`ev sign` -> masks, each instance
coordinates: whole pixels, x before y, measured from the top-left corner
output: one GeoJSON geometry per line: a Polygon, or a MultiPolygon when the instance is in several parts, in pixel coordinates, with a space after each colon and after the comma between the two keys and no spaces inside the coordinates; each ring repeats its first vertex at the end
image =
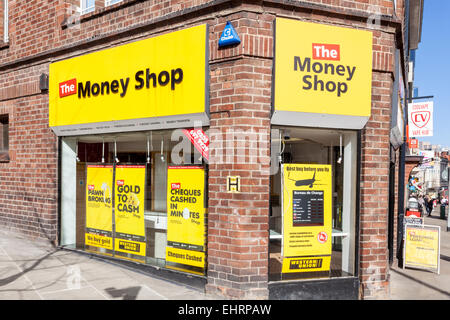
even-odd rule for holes
{"type": "Polygon", "coordinates": [[[408,105],[408,116],[409,136],[414,137],[433,136],[433,101],[429,102],[422,102],[412,103],[408,105]]]}

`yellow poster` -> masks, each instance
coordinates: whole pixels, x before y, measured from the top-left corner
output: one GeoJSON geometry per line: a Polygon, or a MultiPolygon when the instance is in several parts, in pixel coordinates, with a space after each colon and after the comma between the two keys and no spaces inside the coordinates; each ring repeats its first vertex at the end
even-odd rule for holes
{"type": "Polygon", "coordinates": [[[439,228],[432,229],[410,226],[406,226],[405,230],[406,234],[405,241],[405,249],[404,265],[413,267],[439,270],[439,228]]]}
{"type": "MultiPolygon", "coordinates": [[[[173,166],[168,168],[167,199],[167,212],[168,217],[167,228],[167,238],[166,261],[179,264],[178,269],[183,269],[182,265],[199,268],[197,270],[204,269],[205,265],[205,203],[204,199],[205,185],[205,173],[203,167],[173,166]]],[[[199,273],[190,268],[184,270],[190,272],[199,273]]]]}
{"type": "Polygon", "coordinates": [[[283,273],[294,272],[326,271],[330,270],[332,220],[332,170],[330,165],[300,164],[283,164],[283,273]]]}
{"type": "Polygon", "coordinates": [[[116,167],[115,176],[115,250],[121,252],[135,254],[133,255],[145,256],[146,253],[144,207],[145,197],[145,165],[121,165],[116,167]]]}
{"type": "Polygon", "coordinates": [[[86,195],[86,233],[85,237],[86,245],[112,250],[112,193],[113,171],[113,165],[87,165],[87,172],[86,195]]]}

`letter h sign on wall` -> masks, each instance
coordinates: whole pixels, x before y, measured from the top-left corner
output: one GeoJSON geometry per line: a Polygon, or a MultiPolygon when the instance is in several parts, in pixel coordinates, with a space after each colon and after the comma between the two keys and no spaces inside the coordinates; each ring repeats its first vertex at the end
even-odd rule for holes
{"type": "Polygon", "coordinates": [[[234,192],[240,192],[240,176],[227,176],[227,192],[231,193],[234,192]]]}

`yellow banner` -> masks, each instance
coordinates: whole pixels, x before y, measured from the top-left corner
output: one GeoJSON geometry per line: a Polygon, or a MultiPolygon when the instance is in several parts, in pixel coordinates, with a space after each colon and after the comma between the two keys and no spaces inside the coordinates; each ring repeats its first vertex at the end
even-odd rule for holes
{"type": "MultiPolygon", "coordinates": [[[[288,258],[294,257],[331,256],[332,211],[332,170],[330,165],[298,164],[283,164],[283,257],[288,258]]],[[[288,272],[302,272],[311,270],[299,268],[288,272]]],[[[321,264],[324,266],[330,264],[321,264]]]]}
{"type": "Polygon", "coordinates": [[[287,258],[283,258],[282,273],[310,272],[325,271],[330,271],[331,256],[323,256],[321,257],[309,257],[287,258]]]}
{"type": "Polygon", "coordinates": [[[86,245],[110,249],[112,248],[112,193],[113,171],[113,165],[87,165],[87,172],[86,195],[86,245]]]}
{"type": "Polygon", "coordinates": [[[144,165],[116,166],[115,177],[115,250],[120,252],[131,253],[137,255],[145,256],[146,252],[145,233],[145,221],[144,217],[145,201],[145,175],[146,169],[144,165]]]}
{"type": "Polygon", "coordinates": [[[207,29],[206,24],[139,41],[50,64],[49,87],[49,127],[70,126],[84,124],[179,115],[199,113],[205,113],[206,104],[207,66],[207,29]]]}
{"type": "Polygon", "coordinates": [[[438,269],[439,263],[439,229],[428,229],[424,228],[407,226],[405,229],[406,234],[405,241],[405,258],[404,265],[409,266],[430,269],[438,269]]]}
{"type": "Polygon", "coordinates": [[[186,265],[204,268],[204,259],[200,260],[196,259],[189,259],[189,257],[204,257],[205,247],[205,206],[204,199],[205,173],[203,167],[168,167],[167,200],[167,212],[168,217],[167,228],[167,243],[166,260],[186,265]],[[170,255],[170,253],[176,253],[176,255],[170,255]]]}
{"type": "Polygon", "coordinates": [[[341,115],[360,116],[369,117],[371,112],[372,51],[372,33],[367,31],[282,18],[276,18],[274,102],[274,110],[341,115]]]}
{"type": "Polygon", "coordinates": [[[181,249],[166,247],[166,260],[180,264],[204,268],[205,264],[205,253],[203,252],[190,251],[181,249]]]}
{"type": "Polygon", "coordinates": [[[89,246],[99,247],[104,248],[111,250],[112,250],[113,247],[112,242],[112,238],[110,237],[103,236],[99,235],[86,233],[85,236],[85,244],[89,246]]]}

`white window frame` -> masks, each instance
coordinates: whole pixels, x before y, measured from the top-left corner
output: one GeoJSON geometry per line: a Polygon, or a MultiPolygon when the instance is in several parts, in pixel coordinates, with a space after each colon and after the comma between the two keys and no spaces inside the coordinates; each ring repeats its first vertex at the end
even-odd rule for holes
{"type": "Polygon", "coordinates": [[[80,7],[81,15],[89,13],[94,11],[95,9],[95,0],[93,5],[89,7],[84,7],[83,3],[84,1],[85,0],[80,0],[80,7]]]}
{"type": "Polygon", "coordinates": [[[122,0],[105,0],[105,7],[108,6],[124,1],[122,0]]]}
{"type": "Polygon", "coordinates": [[[3,24],[4,22],[3,29],[4,33],[3,40],[5,43],[9,42],[9,27],[8,4],[8,0],[4,0],[4,8],[3,17],[4,15],[3,24]]]}

